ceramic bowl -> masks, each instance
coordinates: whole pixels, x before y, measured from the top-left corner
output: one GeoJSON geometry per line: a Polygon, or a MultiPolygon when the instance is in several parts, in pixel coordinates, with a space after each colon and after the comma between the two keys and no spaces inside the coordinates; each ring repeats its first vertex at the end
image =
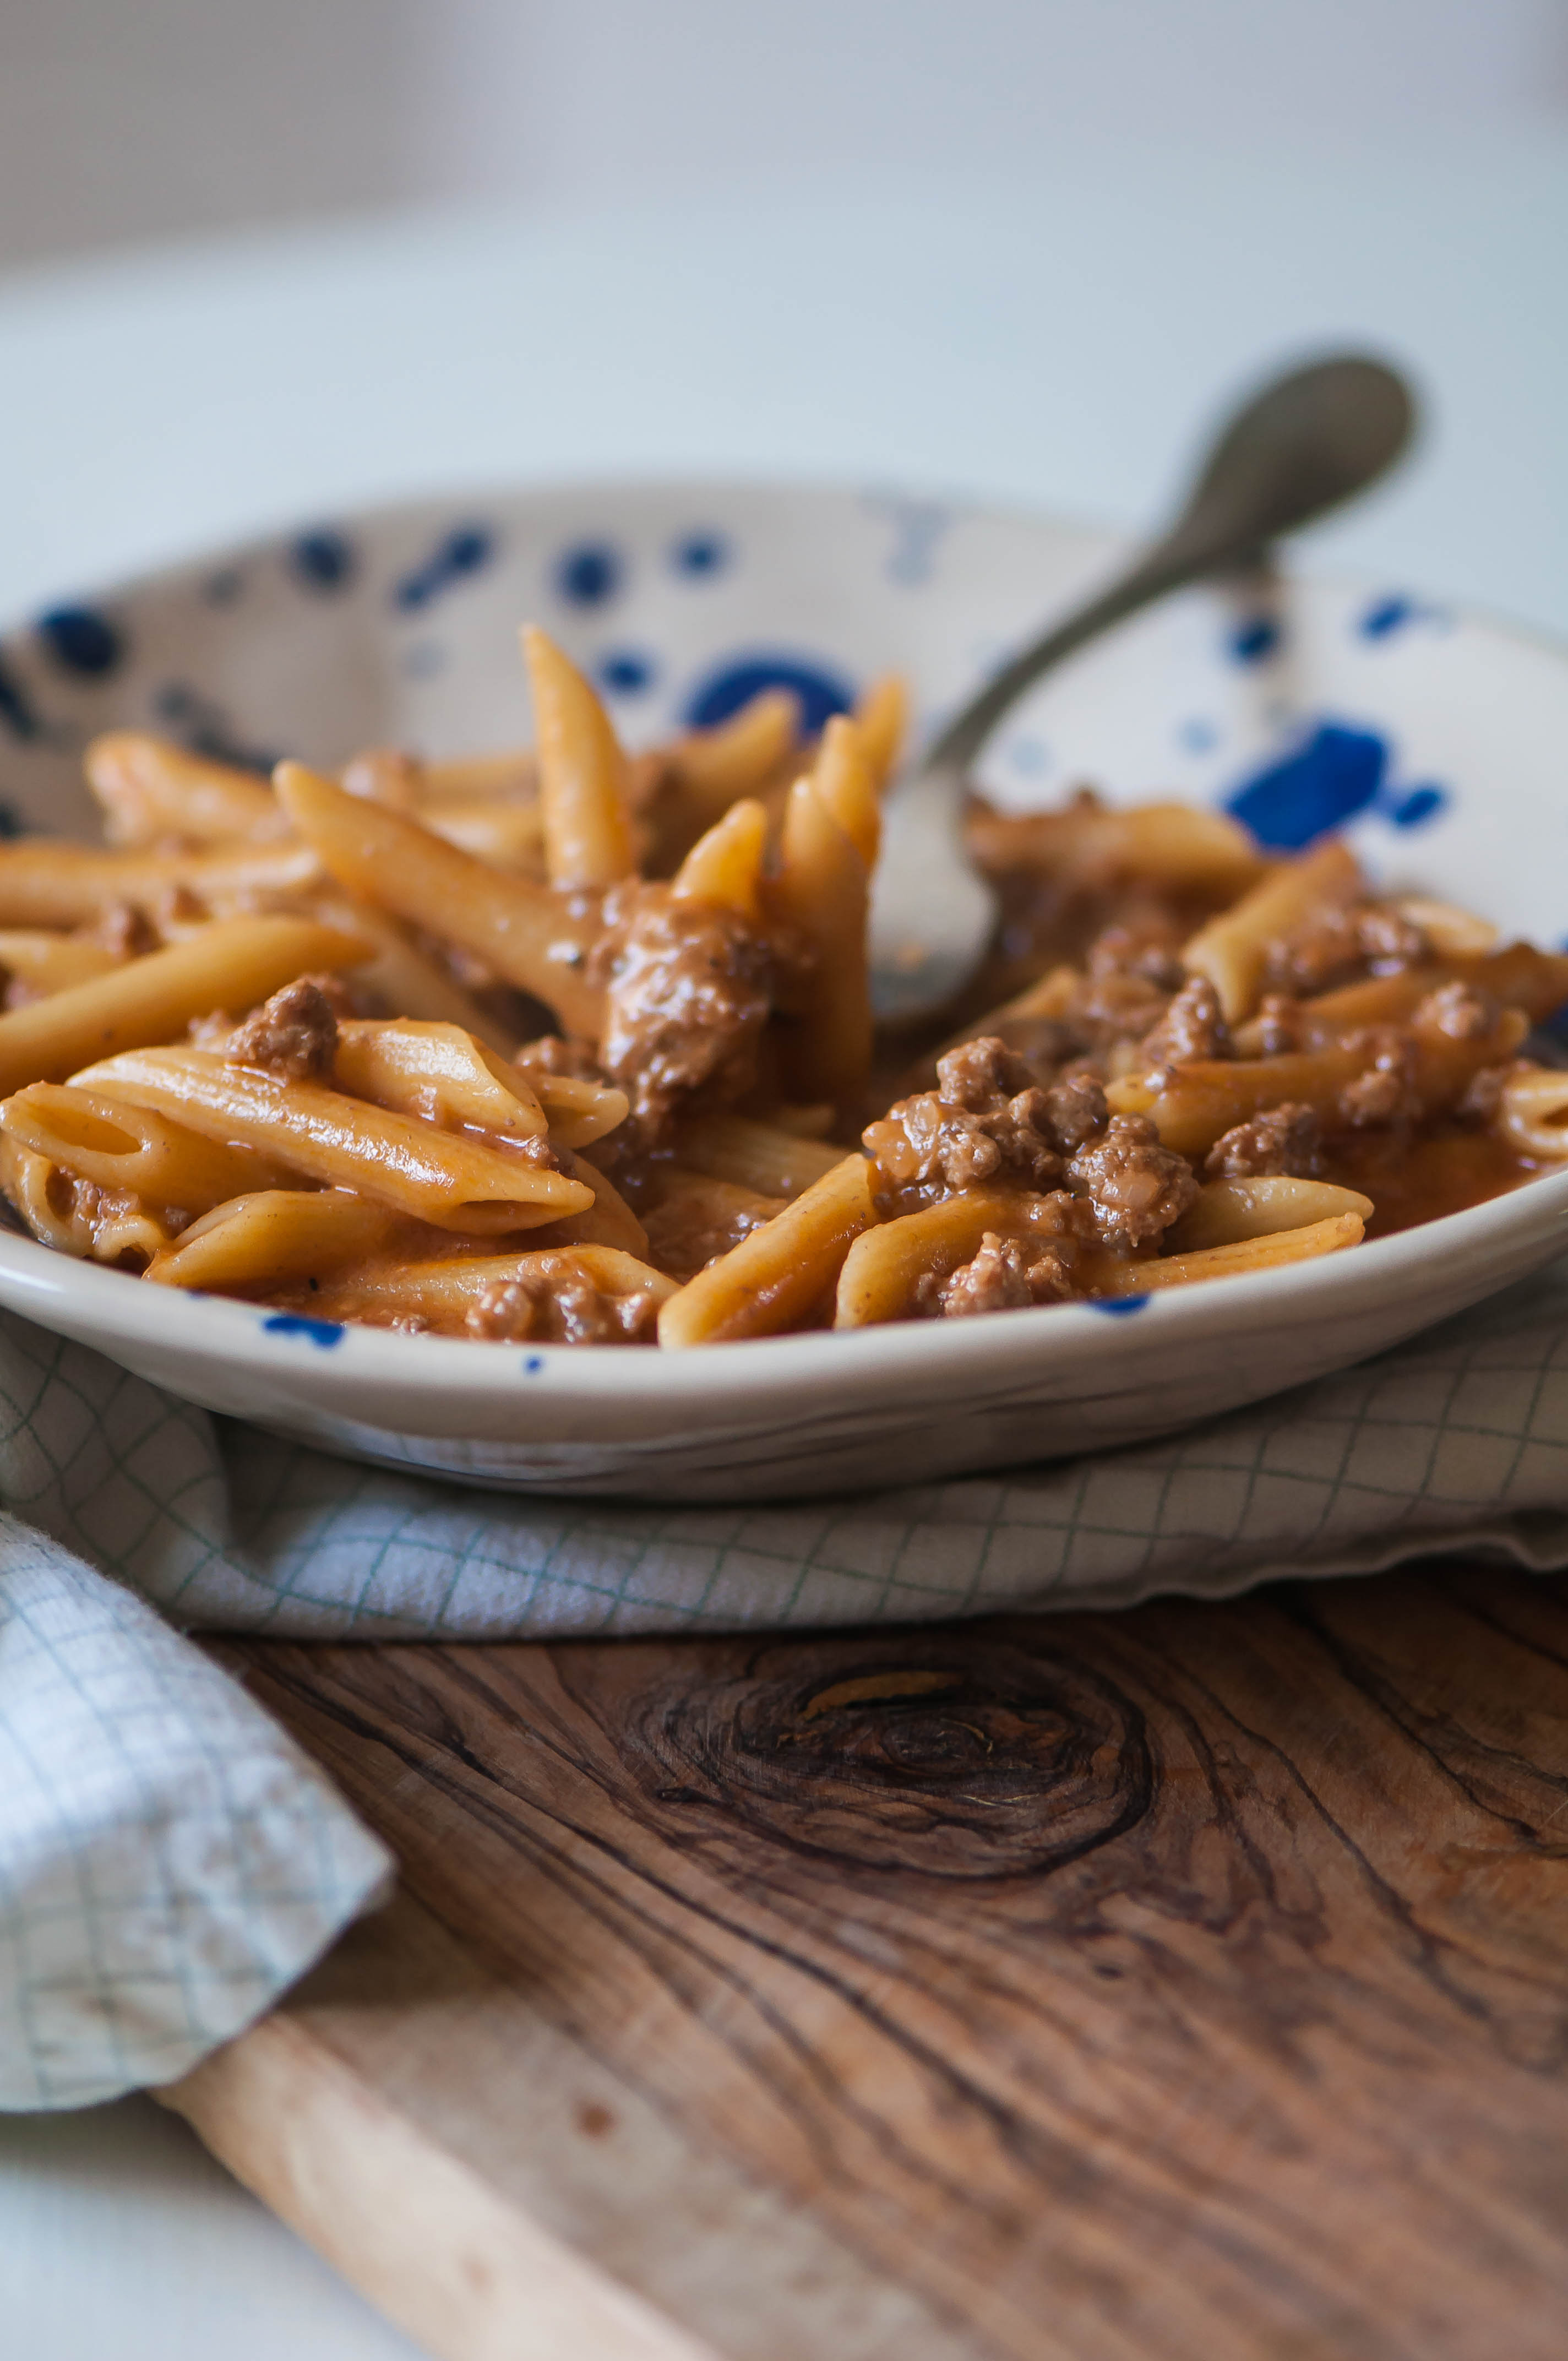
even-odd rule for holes
{"type": "MultiPolygon", "coordinates": [[[[97,835],[78,765],[83,740],[109,725],[148,726],[224,756],[260,762],[285,752],[330,766],[367,742],[405,742],[435,755],[520,741],[529,726],[514,639],[520,619],[540,620],[600,682],[630,743],[721,719],[771,680],[793,686],[816,725],[881,669],[905,671],[927,728],[1014,642],[1107,570],[1117,552],[1108,537],[1048,519],[888,493],[696,483],[595,486],[382,508],[229,551],[59,607],[0,641],[0,826],[97,835]]],[[[471,1344],[320,1323],[155,1288],[0,1234],[0,1303],[199,1403],[345,1454],[507,1488],[698,1500],[800,1497],[1002,1466],[1143,1438],[1281,1390],[1383,1348],[1540,1267],[1568,1246],[1568,1170],[1492,1202],[1333,1258],[1146,1299],[663,1354],[471,1344]]],[[[1021,808],[1090,779],[1118,802],[1172,793],[1237,810],[1271,846],[1296,846],[1343,825],[1379,881],[1453,897],[1544,943],[1564,931],[1568,659],[1545,644],[1396,588],[1310,581],[1188,595],[1125,629],[1049,683],[1003,727],[985,773],[997,799],[1021,808]]]]}

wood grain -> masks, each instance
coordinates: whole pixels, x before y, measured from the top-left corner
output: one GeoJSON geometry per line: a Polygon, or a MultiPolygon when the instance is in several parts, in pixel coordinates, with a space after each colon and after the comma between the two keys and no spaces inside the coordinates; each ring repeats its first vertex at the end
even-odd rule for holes
{"type": "MultiPolygon", "coordinates": [[[[830,2345],[848,2361],[1559,2361],[1568,2313],[1568,1585],[1436,1566],[1370,1581],[1278,1587],[1241,1601],[843,1635],[466,1649],[247,1646],[225,1651],[400,1852],[407,1898],[306,1984],[280,2020],[573,2261],[685,2340],[740,2361],[781,2361],[830,2345]]],[[[255,2130],[223,2058],[179,2102],[244,2175],[255,2130]]],[[[488,2354],[422,2326],[433,2351],[488,2354]]]]}

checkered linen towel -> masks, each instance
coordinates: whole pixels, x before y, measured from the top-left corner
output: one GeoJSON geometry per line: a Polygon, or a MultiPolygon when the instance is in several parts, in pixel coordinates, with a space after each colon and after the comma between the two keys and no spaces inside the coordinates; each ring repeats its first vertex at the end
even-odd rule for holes
{"type": "Polygon", "coordinates": [[[1429,1550],[1493,1551],[1539,1572],[1568,1565],[1568,1262],[1375,1360],[1161,1442],[1069,1462],[791,1508],[669,1508],[523,1499],[342,1462],[222,1421],[168,1397],[87,1349],[0,1316],[0,2107],[74,2106],[176,2075],[259,2014],[383,1888],[388,1857],[290,1741],[170,1625],[303,1639],[497,1639],[905,1620],[1068,1605],[1124,1605],[1163,1589],[1223,1597],[1266,1576],[1372,1571],[1429,1550]]]}

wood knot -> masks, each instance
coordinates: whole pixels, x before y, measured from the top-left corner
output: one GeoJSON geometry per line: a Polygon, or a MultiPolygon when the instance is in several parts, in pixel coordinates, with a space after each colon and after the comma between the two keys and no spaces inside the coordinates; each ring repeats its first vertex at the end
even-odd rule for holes
{"type": "Polygon", "coordinates": [[[1076,1858],[1135,1824],[1147,1807],[1152,1779],[1142,1716],[1104,1679],[1067,1657],[948,1630],[872,1641],[779,1643],[756,1652],[743,1674],[713,1681],[678,1697],[647,1698],[634,1720],[641,1744],[658,1763],[653,1795],[693,1823],[718,1809],[792,1849],[868,1868],[971,1879],[1036,1874],[1076,1858]]]}

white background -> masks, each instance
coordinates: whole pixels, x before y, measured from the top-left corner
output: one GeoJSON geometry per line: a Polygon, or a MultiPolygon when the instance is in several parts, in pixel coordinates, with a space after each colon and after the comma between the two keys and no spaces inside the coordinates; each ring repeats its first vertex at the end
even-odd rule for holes
{"type": "MultiPolygon", "coordinates": [[[[703,466],[938,482],[1135,523],[1157,511],[1217,391],[1280,351],[1347,337],[1380,344],[1420,376],[1433,421],[1422,465],[1318,544],[1324,559],[1568,628],[1568,18],[1549,0],[0,0],[0,611],[9,613],[224,534],[431,483],[703,466]],[[151,236],[185,241],[162,256],[133,250],[151,236]]],[[[143,2101],[69,2119],[0,2120],[0,2349],[6,2361],[387,2361],[408,2349],[204,2158],[182,2128],[143,2101]]]]}

